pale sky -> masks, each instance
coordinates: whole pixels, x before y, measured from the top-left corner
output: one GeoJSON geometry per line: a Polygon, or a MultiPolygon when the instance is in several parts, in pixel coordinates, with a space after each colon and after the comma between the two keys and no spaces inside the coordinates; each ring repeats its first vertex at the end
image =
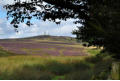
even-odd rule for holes
{"type": "Polygon", "coordinates": [[[7,22],[6,15],[6,11],[7,10],[3,9],[3,5],[8,4],[12,4],[14,0],[0,0],[0,39],[9,38],[19,38],[28,37],[42,35],[45,33],[50,35],[59,36],[66,36],[75,37],[75,35],[72,35],[71,32],[75,29],[77,29],[76,25],[74,24],[73,23],[74,20],[72,19],[67,20],[65,23],[65,21],[61,21],[63,22],[59,25],[56,25],[55,23],[47,21],[45,22],[41,20],[33,20],[33,24],[35,24],[30,27],[27,26],[23,23],[21,23],[18,29],[19,32],[18,33],[16,32],[15,31],[13,26],[9,24],[11,23],[8,20],[7,22]]]}

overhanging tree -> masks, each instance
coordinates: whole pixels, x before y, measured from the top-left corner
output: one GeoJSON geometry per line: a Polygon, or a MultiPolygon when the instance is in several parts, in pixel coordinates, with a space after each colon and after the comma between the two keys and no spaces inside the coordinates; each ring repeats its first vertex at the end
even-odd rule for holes
{"type": "Polygon", "coordinates": [[[57,21],[57,19],[61,20],[65,20],[65,21],[70,18],[76,19],[80,19],[74,23],[81,23],[83,27],[79,27],[78,30],[76,30],[72,33],[77,35],[77,39],[80,40],[82,40],[89,43],[89,45],[99,46],[103,46],[105,50],[109,51],[110,52],[115,53],[114,56],[119,57],[120,57],[120,49],[119,51],[120,46],[119,41],[120,43],[120,19],[120,0],[31,0],[28,2],[22,2],[19,0],[14,2],[16,3],[11,5],[6,5],[5,7],[7,10],[7,19],[12,18],[11,25],[12,23],[15,28],[18,28],[18,25],[21,23],[25,22],[28,26],[32,25],[31,20],[33,18],[41,19],[45,21],[47,20],[55,22],[56,24],[60,24],[61,23],[57,21]],[[36,6],[40,8],[40,10],[37,10],[36,6]]]}
{"type": "Polygon", "coordinates": [[[90,12],[89,18],[90,16],[89,20],[86,20],[86,21],[82,27],[79,27],[79,29],[74,31],[73,34],[77,34],[78,35],[78,39],[83,39],[81,40],[86,41],[90,44],[89,45],[99,46],[103,46],[104,48],[104,50],[106,50],[112,53],[115,58],[120,58],[120,49],[119,51],[120,46],[119,41],[120,43],[120,18],[119,20],[120,16],[120,1],[118,0],[90,0],[88,0],[92,2],[89,2],[90,9],[89,14],[90,12]]]}
{"type": "Polygon", "coordinates": [[[25,22],[29,27],[31,24],[30,20],[33,18],[41,19],[45,21],[47,20],[55,22],[58,24],[61,23],[56,21],[57,19],[61,20],[65,20],[66,22],[66,19],[72,18],[77,19],[81,19],[79,20],[85,19],[86,16],[87,18],[87,14],[88,8],[86,4],[87,4],[85,0],[75,0],[77,1],[71,0],[29,0],[29,2],[22,2],[19,0],[17,1],[15,0],[15,4],[3,6],[7,9],[7,19],[12,18],[11,24],[16,28],[17,28],[19,24],[25,22]],[[37,9],[39,6],[40,10],[37,9]]]}

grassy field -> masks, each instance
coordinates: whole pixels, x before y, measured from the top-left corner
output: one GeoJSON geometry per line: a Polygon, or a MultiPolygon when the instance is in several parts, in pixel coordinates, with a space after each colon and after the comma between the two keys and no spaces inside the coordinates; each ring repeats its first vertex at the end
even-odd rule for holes
{"type": "MultiPolygon", "coordinates": [[[[4,53],[1,54],[3,54],[1,58],[0,56],[0,79],[3,80],[9,80],[13,79],[18,80],[32,80],[30,79],[36,80],[40,79],[51,80],[59,80],[63,79],[70,80],[78,80],[89,79],[87,80],[96,79],[108,79],[110,74],[110,70],[112,59],[109,57],[105,57],[104,59],[98,56],[99,57],[93,56],[73,56],[38,56],[33,56],[17,55],[17,56],[10,54],[7,51],[8,55],[7,57],[6,54],[4,58],[4,53]]],[[[95,51],[94,49],[93,51],[95,51]]],[[[91,50],[92,52],[92,49],[91,50]]]]}
{"type": "MultiPolygon", "coordinates": [[[[84,52],[85,52],[89,55],[81,56],[51,56],[47,55],[43,56],[37,55],[27,55],[23,54],[23,55],[18,54],[14,54],[8,51],[6,51],[1,48],[0,49],[0,79],[3,80],[83,80],[100,79],[110,79],[111,71],[111,66],[113,59],[110,58],[112,57],[107,56],[106,57],[104,53],[103,56],[99,55],[100,51],[100,49],[90,48],[84,48],[84,52]]],[[[70,47],[79,47],[78,45],[70,45],[70,47]]],[[[67,46],[66,44],[65,46],[67,46]]],[[[81,47],[83,46],[79,46],[81,47]]]]}

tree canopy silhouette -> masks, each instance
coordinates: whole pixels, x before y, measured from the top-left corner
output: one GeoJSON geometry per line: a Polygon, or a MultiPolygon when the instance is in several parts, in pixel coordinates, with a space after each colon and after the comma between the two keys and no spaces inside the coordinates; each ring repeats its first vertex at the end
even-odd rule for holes
{"type": "Polygon", "coordinates": [[[89,3],[90,9],[89,14],[90,12],[89,20],[86,21],[82,27],[79,27],[79,29],[74,31],[73,34],[77,34],[78,35],[77,38],[89,43],[89,45],[99,46],[103,46],[104,48],[104,50],[106,50],[112,53],[114,53],[113,56],[113,57],[118,58],[120,58],[120,53],[119,55],[120,51],[119,49],[120,47],[120,0],[108,0],[110,1],[106,0],[90,0],[91,2],[89,3]]]}
{"type": "Polygon", "coordinates": [[[85,19],[85,17],[87,17],[88,13],[87,15],[88,7],[85,5],[87,4],[85,0],[81,1],[83,0],[75,0],[77,1],[71,0],[56,0],[58,1],[52,0],[29,0],[29,2],[22,2],[19,0],[17,1],[15,0],[15,4],[10,5],[6,5],[4,6],[7,10],[7,19],[12,18],[11,24],[16,28],[17,28],[19,24],[25,22],[29,27],[31,24],[30,20],[33,18],[40,19],[41,19],[45,21],[47,20],[52,21],[57,23],[55,24],[59,24],[61,22],[57,22],[57,19],[61,20],[65,20],[66,22],[66,19],[72,18],[76,19],[80,18],[78,19],[85,19]],[[39,9],[39,10],[37,9],[38,7],[39,9]]]}
{"type": "Polygon", "coordinates": [[[15,1],[15,3],[10,5],[6,5],[4,6],[7,10],[7,18],[11,20],[11,24],[17,29],[19,24],[24,22],[25,23],[29,26],[33,25],[32,24],[31,21],[33,18],[40,19],[44,20],[45,22],[47,20],[55,22],[56,24],[60,24],[60,21],[56,21],[59,20],[65,20],[65,21],[70,18],[77,19],[79,19],[74,23],[80,23],[83,25],[80,27],[78,27],[78,30],[74,30],[73,33],[77,35],[77,39],[80,40],[82,40],[89,43],[89,45],[99,46],[103,46],[105,48],[103,49],[116,54],[112,55],[118,58],[119,57],[120,59],[120,49],[119,51],[120,46],[119,42],[120,42],[120,4],[120,0],[31,0],[23,2],[22,2],[19,0],[15,1]]]}

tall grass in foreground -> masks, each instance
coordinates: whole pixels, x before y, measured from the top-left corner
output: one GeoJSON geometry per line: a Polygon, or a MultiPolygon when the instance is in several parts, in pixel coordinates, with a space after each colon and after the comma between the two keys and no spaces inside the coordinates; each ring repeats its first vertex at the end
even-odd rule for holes
{"type": "Polygon", "coordinates": [[[85,59],[84,61],[85,57],[57,57],[51,56],[53,57],[47,57],[23,56],[13,56],[9,57],[4,57],[0,58],[0,79],[13,79],[24,80],[29,79],[27,80],[35,79],[33,80],[40,79],[49,79],[47,80],[56,79],[63,79],[72,80],[89,79],[108,79],[108,75],[110,74],[110,70],[109,69],[111,66],[111,59],[104,59],[100,61],[98,61],[102,58],[99,58],[99,60],[92,59],[89,57],[88,56],[86,61],[85,59]]]}
{"type": "Polygon", "coordinates": [[[16,56],[0,57],[0,79],[5,80],[40,80],[59,80],[63,79],[68,80],[83,80],[100,79],[108,79],[110,78],[111,70],[111,65],[113,61],[114,60],[110,58],[112,57],[106,56],[104,56],[104,58],[98,55],[98,56],[63,56],[56,57],[56,56],[21,56],[16,56]]]}

